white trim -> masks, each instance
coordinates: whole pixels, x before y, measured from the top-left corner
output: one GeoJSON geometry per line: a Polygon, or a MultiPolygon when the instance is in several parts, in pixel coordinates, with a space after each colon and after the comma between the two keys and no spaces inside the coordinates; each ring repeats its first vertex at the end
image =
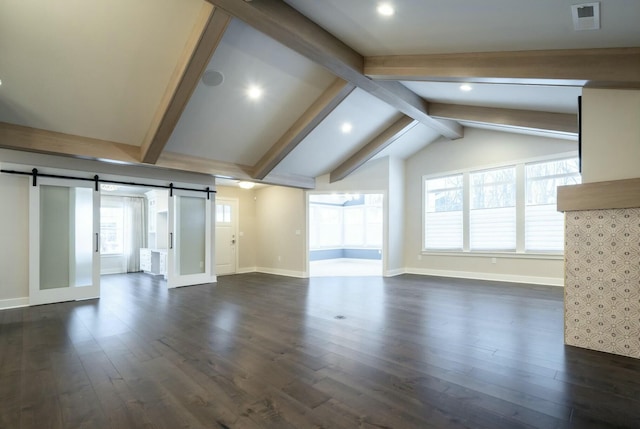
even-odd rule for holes
{"type": "Polygon", "coordinates": [[[252,273],[257,272],[257,267],[241,267],[243,268],[239,268],[236,270],[236,274],[241,274],[252,273]]]}
{"type": "Polygon", "coordinates": [[[308,273],[297,271],[279,269],[262,267],[256,267],[255,272],[291,277],[300,278],[309,278],[308,273]]]}
{"type": "Polygon", "coordinates": [[[446,277],[480,280],[532,284],[564,287],[564,278],[548,277],[528,276],[504,274],[477,272],[454,271],[433,269],[415,268],[406,268],[404,273],[411,274],[446,277]]]}
{"type": "Polygon", "coordinates": [[[18,308],[25,307],[29,306],[29,297],[22,297],[20,298],[6,299],[0,300],[0,310],[4,310],[14,308],[18,308]]]}
{"type": "Polygon", "coordinates": [[[484,258],[488,257],[510,259],[526,259],[549,260],[564,260],[564,253],[537,253],[503,252],[492,252],[470,251],[433,251],[423,250],[420,255],[429,256],[443,256],[466,257],[480,257],[484,258]]]}
{"type": "Polygon", "coordinates": [[[392,277],[400,275],[405,274],[406,270],[407,269],[401,268],[398,269],[388,270],[384,273],[383,277],[392,277]]]}

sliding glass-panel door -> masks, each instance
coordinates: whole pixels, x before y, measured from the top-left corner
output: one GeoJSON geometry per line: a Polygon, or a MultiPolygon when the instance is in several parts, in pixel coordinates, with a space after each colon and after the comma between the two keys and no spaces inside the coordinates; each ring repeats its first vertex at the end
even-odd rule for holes
{"type": "Polygon", "coordinates": [[[213,271],[212,243],[213,239],[212,226],[212,210],[213,198],[208,199],[205,193],[174,190],[173,195],[169,200],[169,238],[168,267],[168,288],[213,282],[216,280],[213,271]]]}
{"type": "Polygon", "coordinates": [[[30,186],[30,244],[29,248],[30,266],[30,304],[34,305],[82,299],[98,298],[100,294],[99,273],[99,212],[100,192],[94,190],[93,184],[61,179],[39,178],[36,186],[30,186]]]}

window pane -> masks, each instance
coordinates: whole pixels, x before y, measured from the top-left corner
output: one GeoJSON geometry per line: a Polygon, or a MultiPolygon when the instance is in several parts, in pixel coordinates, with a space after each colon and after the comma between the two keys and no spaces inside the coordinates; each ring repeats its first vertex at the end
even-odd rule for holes
{"type": "Polygon", "coordinates": [[[425,230],[424,245],[425,249],[439,250],[449,250],[462,249],[463,241],[462,209],[463,205],[463,175],[459,174],[440,178],[425,180],[425,230]]]}
{"type": "MultiPolygon", "coordinates": [[[[366,210],[365,244],[369,247],[382,247],[383,235],[383,227],[382,223],[383,217],[383,211],[382,207],[367,207],[366,210]]],[[[381,199],[378,203],[381,204],[381,199]]]]}
{"type": "Polygon", "coordinates": [[[315,248],[338,247],[342,245],[342,235],[341,214],[342,206],[311,205],[314,209],[313,223],[310,227],[317,231],[312,243],[310,239],[310,247],[315,248]]]}
{"type": "Polygon", "coordinates": [[[364,211],[363,206],[358,206],[354,207],[344,207],[344,244],[352,246],[364,246],[364,211]]]}
{"type": "Polygon", "coordinates": [[[578,169],[579,163],[577,158],[530,164],[526,164],[526,196],[525,219],[525,251],[562,252],[564,247],[564,219],[563,214],[558,212],[556,207],[558,186],[578,184],[582,181],[578,169]]]}
{"type": "Polygon", "coordinates": [[[471,201],[470,220],[470,250],[516,250],[516,188],[515,167],[504,168],[470,173],[470,197],[471,201]]]}
{"type": "Polygon", "coordinates": [[[102,206],[100,210],[100,249],[102,254],[123,254],[123,222],[124,220],[123,207],[106,207],[102,206]]]}

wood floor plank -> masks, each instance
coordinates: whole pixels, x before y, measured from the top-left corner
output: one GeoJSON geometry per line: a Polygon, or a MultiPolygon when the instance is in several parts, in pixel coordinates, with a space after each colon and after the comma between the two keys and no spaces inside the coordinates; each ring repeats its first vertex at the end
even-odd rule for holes
{"type": "Polygon", "coordinates": [[[218,283],[168,290],[158,277],[142,274],[102,276],[102,299],[0,311],[0,428],[205,428],[230,429],[289,428],[343,429],[360,428],[516,429],[521,428],[587,429],[640,428],[640,360],[563,346],[563,288],[407,275],[390,278],[338,278],[298,279],[255,273],[220,277],[218,283]]]}

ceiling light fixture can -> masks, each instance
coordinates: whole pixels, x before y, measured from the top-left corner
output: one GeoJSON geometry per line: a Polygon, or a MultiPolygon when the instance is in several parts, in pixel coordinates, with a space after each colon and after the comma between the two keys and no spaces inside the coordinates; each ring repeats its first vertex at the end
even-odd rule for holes
{"type": "Polygon", "coordinates": [[[350,133],[352,130],[352,124],[348,122],[344,122],[341,127],[341,131],[346,134],[350,133]]]}
{"type": "Polygon", "coordinates": [[[472,86],[468,84],[464,84],[460,86],[460,90],[467,92],[472,90],[472,86]]]}
{"type": "Polygon", "coordinates": [[[252,189],[255,185],[255,183],[246,181],[240,181],[238,184],[239,187],[243,189],[252,189]]]}
{"type": "Polygon", "coordinates": [[[263,92],[262,88],[256,85],[250,85],[247,90],[247,96],[252,100],[256,100],[260,99],[263,93],[263,92]]]}
{"type": "Polygon", "coordinates": [[[377,7],[377,11],[379,15],[386,17],[394,16],[395,10],[392,4],[386,2],[384,3],[379,3],[377,7]]]}

